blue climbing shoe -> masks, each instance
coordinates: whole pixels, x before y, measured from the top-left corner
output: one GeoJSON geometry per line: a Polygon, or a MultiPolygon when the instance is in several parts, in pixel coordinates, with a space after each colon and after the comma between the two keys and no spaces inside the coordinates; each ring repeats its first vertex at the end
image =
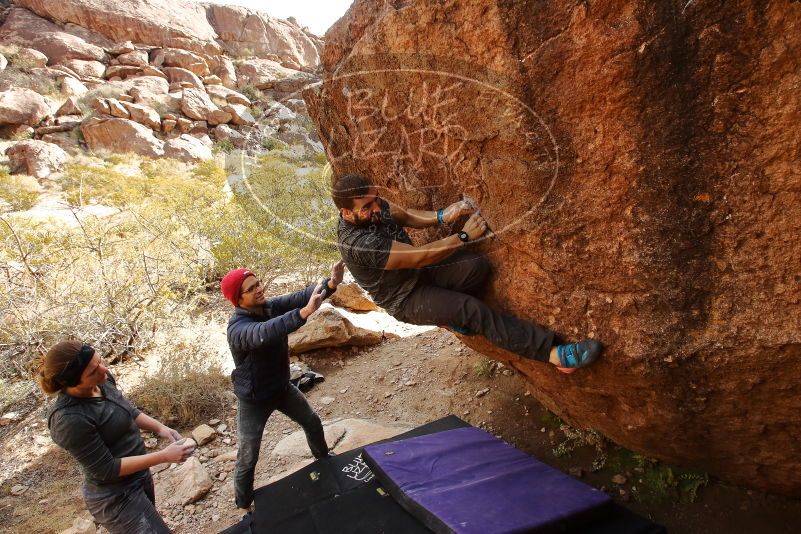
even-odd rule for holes
{"type": "Polygon", "coordinates": [[[588,339],[579,342],[557,346],[557,355],[560,363],[556,368],[565,373],[571,373],[580,368],[585,367],[593,363],[599,356],[603,348],[601,343],[596,340],[588,339]]]}

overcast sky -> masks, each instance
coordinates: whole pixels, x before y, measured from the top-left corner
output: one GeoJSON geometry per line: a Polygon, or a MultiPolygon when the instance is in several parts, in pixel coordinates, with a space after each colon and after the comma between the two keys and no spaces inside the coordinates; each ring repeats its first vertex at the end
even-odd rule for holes
{"type": "Polygon", "coordinates": [[[301,26],[308,26],[313,33],[322,36],[329,27],[347,11],[353,0],[219,0],[202,0],[212,3],[238,5],[264,12],[272,16],[285,19],[293,15],[301,26]]]}

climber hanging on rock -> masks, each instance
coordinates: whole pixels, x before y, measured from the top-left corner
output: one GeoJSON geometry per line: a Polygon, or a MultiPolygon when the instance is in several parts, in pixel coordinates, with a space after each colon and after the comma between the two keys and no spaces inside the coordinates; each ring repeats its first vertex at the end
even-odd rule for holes
{"type": "Polygon", "coordinates": [[[475,296],[491,272],[487,258],[464,248],[488,232],[487,223],[470,201],[457,202],[437,211],[412,210],[392,205],[380,197],[369,179],[359,175],[346,175],[335,178],[332,188],[332,197],[340,213],[338,229],[338,248],[346,265],[358,283],[391,315],[404,322],[421,325],[443,325],[457,332],[481,334],[497,346],[526,358],[554,364],[561,371],[570,373],[595,361],[602,350],[601,343],[591,339],[569,344],[555,344],[555,333],[543,327],[496,311],[475,296]],[[421,246],[413,246],[404,227],[421,228],[454,223],[464,215],[470,215],[462,230],[447,237],[421,246]]]}

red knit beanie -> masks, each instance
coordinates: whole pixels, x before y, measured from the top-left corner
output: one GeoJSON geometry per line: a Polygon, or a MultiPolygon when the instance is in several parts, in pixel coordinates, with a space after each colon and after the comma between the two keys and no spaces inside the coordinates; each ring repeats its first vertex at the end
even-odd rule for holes
{"type": "Polygon", "coordinates": [[[238,306],[241,287],[245,279],[250,276],[255,276],[252,272],[247,269],[242,268],[229,271],[223,278],[220,285],[221,290],[226,299],[230,301],[234,306],[238,306]]]}

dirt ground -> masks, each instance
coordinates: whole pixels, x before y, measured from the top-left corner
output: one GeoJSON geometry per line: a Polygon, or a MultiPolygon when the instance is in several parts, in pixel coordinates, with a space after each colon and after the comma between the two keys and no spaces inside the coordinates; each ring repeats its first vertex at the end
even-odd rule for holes
{"type": "MultiPolygon", "coordinates": [[[[318,384],[306,395],[325,422],[347,418],[363,418],[387,425],[416,426],[452,413],[491,432],[524,451],[607,492],[620,503],[678,533],[796,533],[801,531],[801,501],[734,487],[713,479],[698,490],[696,502],[689,502],[682,493],[655,498],[652,494],[663,488],[651,487],[640,466],[620,460],[632,456],[610,444],[606,466],[598,472],[590,472],[597,451],[591,446],[582,447],[570,455],[555,457],[553,450],[566,440],[558,419],[541,407],[527,391],[528,383],[510,369],[500,368],[465,346],[449,332],[436,329],[412,337],[390,340],[371,348],[323,350],[303,356],[301,360],[325,376],[325,381],[318,384]],[[626,482],[618,485],[611,480],[616,475],[625,476],[626,482]]],[[[50,446],[41,414],[35,409],[27,419],[0,433],[0,446],[7,455],[11,447],[17,457],[15,474],[0,485],[0,533],[56,533],[70,526],[72,519],[84,513],[79,490],[80,476],[77,468],[66,454],[54,448],[44,455],[35,452],[50,446]],[[19,483],[30,487],[22,496],[10,496],[10,489],[19,483]]],[[[198,451],[211,459],[205,465],[216,482],[210,494],[195,505],[178,509],[160,509],[178,534],[216,533],[237,521],[230,476],[231,454],[235,449],[235,409],[219,417],[229,428],[222,434],[229,443],[218,441],[198,451]]],[[[257,486],[289,468],[288,461],[271,458],[270,451],[283,437],[299,428],[281,414],[275,414],[268,423],[257,473],[257,486]]]]}

